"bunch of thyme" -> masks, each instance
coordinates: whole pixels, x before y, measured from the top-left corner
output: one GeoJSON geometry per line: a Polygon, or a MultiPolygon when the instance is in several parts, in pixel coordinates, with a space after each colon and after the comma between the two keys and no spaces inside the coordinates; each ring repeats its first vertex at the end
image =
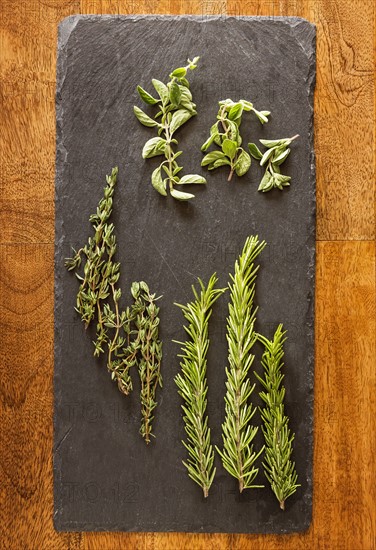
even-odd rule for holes
{"type": "Polygon", "coordinates": [[[286,499],[292,495],[300,485],[297,482],[297,474],[295,468],[295,463],[291,461],[292,449],[294,434],[291,435],[288,425],[289,420],[284,411],[284,405],[285,389],[282,383],[284,376],[281,372],[283,365],[282,359],[284,354],[283,345],[286,339],[282,324],[277,328],[272,341],[259,334],[258,338],[265,347],[262,359],[264,374],[263,378],[255,372],[255,375],[265,389],[259,393],[266,406],[260,408],[262,419],[264,424],[262,428],[265,440],[265,453],[263,465],[265,474],[280,504],[280,508],[284,511],[286,499]]]}
{"type": "Polygon", "coordinates": [[[206,287],[199,278],[200,293],[192,285],[194,300],[186,305],[176,304],[182,311],[188,323],[184,328],[190,339],[184,343],[178,342],[182,347],[181,362],[181,372],[174,378],[180,394],[184,401],[183,407],[185,428],[187,436],[187,441],[182,441],[188,452],[188,460],[183,462],[187,469],[189,477],[201,487],[205,498],[207,497],[216,472],[214,465],[214,452],[211,442],[208,424],[208,417],[206,413],[207,403],[207,392],[208,388],[206,376],[207,366],[207,354],[209,345],[208,330],[208,324],[213,304],[226,289],[214,289],[217,279],[216,274],[213,273],[206,287]]]}
{"type": "Polygon", "coordinates": [[[175,189],[174,185],[199,184],[206,184],[205,178],[196,174],[188,174],[182,177],[178,175],[183,168],[178,164],[176,159],[181,155],[182,151],[174,152],[173,146],[179,144],[174,135],[177,130],[193,116],[197,115],[196,105],[192,100],[192,96],[187,78],[187,72],[196,68],[199,57],[195,57],[191,62],[189,58],[187,66],[175,69],[170,75],[170,81],[166,84],[156,79],[151,81],[159,97],[155,98],[139,85],[137,89],[141,99],[148,105],[157,105],[159,110],[153,119],[138,107],[134,105],[134,114],[143,126],[158,127],[158,136],[148,140],[143,147],[142,155],[144,159],[162,155],[166,158],[152,173],[151,180],[153,187],[162,195],[167,196],[167,186],[172,196],[179,200],[188,200],[194,197],[193,194],[180,191],[175,189]]]}
{"type": "Polygon", "coordinates": [[[117,382],[119,390],[127,396],[133,388],[130,372],[132,367],[138,366],[142,385],[141,395],[142,417],[141,433],[147,443],[150,441],[152,412],[155,408],[155,389],[158,382],[161,384],[160,366],[162,354],[162,346],[158,338],[159,310],[155,305],[155,295],[150,293],[146,283],[132,283],[132,293],[135,300],[133,305],[121,311],[119,303],[122,294],[117,285],[120,275],[120,263],[114,261],[116,249],[116,238],[114,232],[114,225],[108,221],[112,213],[114,188],[117,180],[118,168],[114,167],[110,176],[106,176],[107,185],[104,189],[104,197],[100,200],[96,213],[89,217],[94,230],[94,236],[88,238],[87,244],[74,253],[73,258],[67,258],[65,264],[69,271],[73,270],[80,282],[75,308],[87,328],[96,318],[96,338],[94,342],[94,356],[98,357],[107,351],[107,368],[111,374],[111,378],[117,382]],[[83,261],[83,274],[77,273],[83,261]]]}
{"type": "Polygon", "coordinates": [[[242,115],[244,111],[253,111],[263,125],[268,119],[269,111],[257,111],[251,102],[244,100],[240,100],[236,103],[230,99],[219,101],[219,110],[217,116],[217,121],[211,128],[209,137],[202,146],[201,149],[204,153],[214,143],[222,150],[215,150],[206,154],[202,160],[201,165],[206,166],[211,170],[226,165],[230,166],[228,181],[231,181],[234,171],[238,176],[242,176],[247,173],[251,165],[251,156],[241,147],[242,141],[239,128],[242,120],[242,115]]]}
{"type": "Polygon", "coordinates": [[[264,487],[253,483],[258,473],[255,462],[264,449],[256,453],[253,448],[253,440],[259,428],[251,425],[251,420],[257,409],[248,401],[256,385],[250,385],[249,372],[255,356],[250,352],[257,338],[254,326],[257,309],[254,305],[255,285],[256,278],[259,267],[254,264],[255,260],[266,245],[265,241],[259,242],[258,236],[249,236],[246,241],[242,252],[235,264],[235,273],[230,275],[231,280],[229,284],[230,293],[229,314],[227,321],[227,333],[229,366],[226,370],[225,420],[222,426],[223,450],[217,449],[221,457],[224,468],[234,477],[238,480],[240,493],[246,488],[264,487]]]}
{"type": "Polygon", "coordinates": [[[152,431],[153,412],[157,405],[155,399],[157,386],[162,387],[162,376],[160,371],[162,355],[162,342],[158,339],[159,325],[159,309],[155,303],[160,297],[156,299],[155,294],[150,293],[148,285],[144,281],[132,284],[131,291],[133,297],[135,301],[132,310],[134,314],[134,319],[137,332],[136,346],[139,352],[138,369],[141,385],[141,390],[140,394],[142,419],[140,432],[146,443],[149,444],[152,431]]]}

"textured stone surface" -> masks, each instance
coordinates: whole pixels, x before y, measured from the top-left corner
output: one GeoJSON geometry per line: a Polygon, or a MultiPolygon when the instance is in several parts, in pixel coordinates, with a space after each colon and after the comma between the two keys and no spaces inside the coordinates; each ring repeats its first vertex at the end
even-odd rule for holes
{"type": "MultiPolygon", "coordinates": [[[[109,530],[236,532],[288,532],[304,530],[310,525],[312,500],[313,388],[314,346],[315,190],[313,142],[313,94],[315,75],[315,27],[300,18],[113,16],[74,16],[60,23],[56,105],[57,119],[55,312],[55,437],[54,460],[55,486],[55,527],[59,530],[109,530]],[[178,347],[171,339],[183,339],[182,314],[173,304],[191,299],[190,285],[200,276],[206,281],[215,269],[223,287],[248,234],[257,234],[269,243],[260,260],[261,268],[257,283],[258,329],[270,337],[279,321],[289,330],[285,360],[286,407],[292,430],[296,433],[294,457],[302,487],[288,500],[286,512],[282,513],[269,487],[238,494],[236,482],[226,474],[217,458],[217,477],[206,502],[200,489],[188,478],[181,461],[185,457],[180,402],[173,379],[179,368],[178,347]],[[164,343],[163,375],[165,388],[159,392],[155,426],[156,440],[147,448],[138,433],[139,416],[138,384],[131,398],[121,396],[102,363],[92,358],[91,334],[86,333],[73,309],[78,281],[63,268],[63,258],[86,240],[91,228],[87,218],[95,209],[105,182],[105,176],[115,164],[120,167],[113,219],[118,239],[118,258],[122,265],[122,289],[128,303],[130,282],[144,278],[155,292],[165,295],[161,303],[161,333],[164,343]],[[193,189],[197,198],[187,205],[158,195],[150,185],[150,173],[157,162],[141,159],[141,147],[155,132],[140,125],[131,112],[134,104],[142,106],[135,90],[137,83],[150,90],[151,77],[166,80],[170,71],[195,55],[201,56],[198,68],[190,76],[191,88],[199,113],[176,134],[184,154],[180,157],[186,173],[200,172],[201,146],[216,115],[218,99],[250,99],[258,109],[271,109],[270,123],[262,127],[254,117],[245,115],[241,129],[245,142],[299,135],[283,171],[292,176],[292,188],[263,195],[256,191],[262,172],[255,162],[246,176],[226,183],[227,169],[207,174],[208,185],[193,189]]],[[[210,421],[213,442],[220,445],[226,359],[225,325],[227,299],[216,304],[210,328],[211,345],[208,368],[210,421]]],[[[256,347],[255,369],[260,370],[260,347],[256,347]]]]}

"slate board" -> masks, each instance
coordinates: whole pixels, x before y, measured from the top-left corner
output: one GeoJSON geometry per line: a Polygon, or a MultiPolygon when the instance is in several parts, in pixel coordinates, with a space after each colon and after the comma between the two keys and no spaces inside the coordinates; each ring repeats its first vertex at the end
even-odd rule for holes
{"type": "MultiPolygon", "coordinates": [[[[315,77],[315,26],[299,18],[156,16],[72,16],[59,25],[56,109],[57,119],[55,299],[55,367],[54,522],[57,530],[97,530],[284,533],[308,529],[311,520],[312,494],[315,228],[315,175],[313,145],[313,96],[315,77]],[[184,434],[179,399],[173,379],[179,368],[178,347],[171,339],[184,339],[182,314],[172,303],[191,300],[190,286],[198,276],[206,281],[215,269],[223,287],[247,236],[256,233],[269,244],[261,256],[256,298],[259,307],[256,329],[271,337],[279,321],[288,329],[285,360],[286,408],[295,437],[294,456],[301,486],[289,501],[283,514],[269,487],[247,491],[239,496],[236,481],[224,471],[217,456],[217,476],[206,501],[200,489],[188,477],[181,461],[187,455],[180,441],[184,434]],[[159,391],[155,425],[156,438],[148,448],[138,434],[140,417],[137,378],[133,395],[126,399],[111,381],[103,362],[92,358],[92,333],[86,333],[74,310],[77,280],[63,268],[64,258],[70,255],[71,246],[80,247],[90,233],[89,215],[96,209],[107,175],[116,164],[120,167],[113,219],[118,239],[118,259],[122,265],[121,286],[128,302],[130,282],[145,279],[155,292],[164,296],[161,302],[161,336],[164,343],[163,390],[159,391]],[[262,127],[254,116],[245,115],[242,127],[245,143],[263,138],[281,138],[300,133],[283,171],[292,176],[291,188],[262,195],[256,191],[263,170],[254,162],[247,176],[227,182],[227,169],[206,173],[208,186],[194,187],[196,198],[188,204],[159,196],[150,185],[150,175],[157,161],[141,159],[141,147],[155,132],[140,125],[131,112],[133,105],[142,106],[135,89],[138,83],[149,90],[152,77],[165,81],[170,71],[196,55],[201,55],[198,68],[190,75],[191,89],[200,114],[178,131],[185,173],[200,172],[201,148],[217,113],[217,101],[226,97],[251,99],[257,108],[271,110],[270,122],[262,127]]],[[[228,300],[222,299],[215,307],[210,328],[211,345],[208,364],[209,400],[208,408],[213,443],[221,444],[220,426],[224,416],[224,388],[227,351],[224,331],[228,300]]],[[[260,371],[260,347],[256,346],[255,368],[260,371]]],[[[256,447],[263,442],[259,432],[256,447]]],[[[266,481],[261,470],[258,481],[266,481]]]]}

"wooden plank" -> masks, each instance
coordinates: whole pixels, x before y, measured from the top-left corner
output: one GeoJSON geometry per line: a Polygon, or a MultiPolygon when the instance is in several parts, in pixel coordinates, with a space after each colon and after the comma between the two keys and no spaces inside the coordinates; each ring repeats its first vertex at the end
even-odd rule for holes
{"type": "MultiPolygon", "coordinates": [[[[51,550],[93,548],[112,550],[116,548],[185,549],[213,548],[296,549],[302,548],[367,550],[375,548],[374,482],[372,475],[374,468],[375,403],[373,394],[375,345],[374,316],[375,290],[374,243],[319,243],[316,313],[315,475],[314,524],[307,534],[285,537],[183,535],[71,534],[55,533],[52,522],[52,322],[53,248],[51,244],[53,236],[54,117],[53,112],[57,21],[72,13],[128,13],[131,2],[88,0],[2,0],[0,8],[1,54],[1,133],[0,186],[1,191],[0,284],[1,339],[0,430],[0,518],[2,547],[51,550]]],[[[374,239],[372,166],[374,157],[373,136],[368,125],[374,114],[371,83],[373,24],[364,25],[364,21],[373,21],[374,5],[371,0],[359,0],[349,3],[344,0],[219,1],[167,0],[162,3],[133,2],[135,12],[276,15],[301,15],[318,24],[318,78],[316,96],[316,138],[318,181],[318,239],[374,239]]]]}

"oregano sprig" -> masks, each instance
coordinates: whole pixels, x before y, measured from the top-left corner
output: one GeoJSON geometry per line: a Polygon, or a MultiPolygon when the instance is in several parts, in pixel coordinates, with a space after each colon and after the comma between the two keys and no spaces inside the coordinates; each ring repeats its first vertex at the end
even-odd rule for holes
{"type": "Polygon", "coordinates": [[[275,140],[268,140],[262,139],[258,140],[268,149],[264,154],[259,149],[255,143],[249,143],[248,145],[250,153],[255,159],[260,160],[260,166],[266,165],[266,170],[258,188],[258,191],[267,192],[274,188],[277,188],[281,190],[286,186],[290,186],[291,177],[282,175],[280,170],[280,166],[286,159],[290,153],[291,149],[289,147],[292,141],[299,137],[299,135],[292,136],[294,137],[275,140]]]}
{"type": "Polygon", "coordinates": [[[253,446],[253,441],[259,428],[250,424],[256,410],[250,401],[250,397],[255,388],[255,384],[251,385],[249,374],[254,357],[251,351],[257,337],[254,327],[257,309],[254,305],[255,283],[259,266],[255,266],[255,260],[267,244],[263,241],[259,242],[258,236],[251,236],[246,239],[242,252],[236,261],[234,274],[230,274],[230,281],[229,285],[230,293],[229,314],[227,320],[228,359],[229,365],[226,370],[225,419],[222,427],[223,449],[216,447],[221,457],[224,468],[234,477],[238,480],[240,492],[248,488],[264,487],[253,483],[259,471],[255,463],[262,452],[263,448],[256,452],[253,446]]]}
{"type": "Polygon", "coordinates": [[[214,465],[214,452],[211,442],[206,410],[207,406],[207,392],[208,388],[206,375],[207,367],[207,354],[209,345],[208,330],[208,324],[213,304],[226,289],[216,289],[217,277],[213,273],[206,287],[200,278],[199,281],[200,288],[198,292],[192,285],[194,300],[186,305],[176,304],[182,311],[185,318],[188,322],[188,326],[183,326],[190,339],[185,342],[177,342],[182,346],[181,363],[181,371],[175,378],[179,393],[185,402],[182,406],[187,440],[182,442],[188,452],[188,460],[183,462],[187,469],[190,478],[202,487],[204,497],[207,497],[216,472],[214,465]]]}
{"type": "Polygon", "coordinates": [[[295,434],[291,434],[288,425],[289,420],[284,411],[284,405],[285,389],[283,385],[284,375],[280,373],[284,365],[282,360],[284,355],[283,346],[286,339],[282,324],[279,324],[272,341],[259,334],[258,338],[266,348],[261,359],[264,371],[264,377],[259,376],[255,371],[255,375],[265,390],[259,393],[266,406],[260,408],[263,424],[262,430],[265,438],[265,451],[263,464],[265,475],[280,504],[280,508],[284,511],[286,499],[296,492],[296,489],[301,486],[297,482],[298,477],[295,468],[295,464],[291,459],[293,449],[292,445],[295,434]]]}
{"type": "Polygon", "coordinates": [[[154,97],[138,85],[137,90],[142,100],[148,105],[156,105],[159,109],[153,119],[138,107],[134,106],[134,112],[138,120],[145,126],[158,128],[158,137],[152,138],[145,143],[142,153],[143,159],[164,155],[165,159],[152,173],[151,180],[153,187],[163,196],[167,196],[167,187],[174,199],[183,200],[188,200],[194,197],[192,193],[183,192],[175,189],[174,185],[199,184],[206,184],[205,178],[196,174],[188,174],[182,177],[178,175],[183,168],[178,164],[177,159],[183,151],[174,151],[174,145],[179,144],[174,136],[177,130],[193,116],[197,115],[196,105],[192,100],[192,96],[187,78],[187,72],[196,68],[199,57],[195,57],[191,62],[189,58],[187,66],[177,68],[169,75],[170,81],[166,84],[156,79],[151,80],[159,98],[154,97]]]}
{"type": "Polygon", "coordinates": [[[154,418],[153,412],[157,405],[156,398],[156,392],[158,385],[162,387],[161,363],[162,355],[162,343],[159,338],[158,334],[159,330],[159,309],[155,303],[160,297],[156,298],[155,294],[151,294],[148,286],[144,281],[132,283],[131,292],[135,301],[132,309],[137,333],[136,347],[139,352],[138,365],[138,369],[141,385],[141,391],[140,393],[142,420],[140,432],[144,438],[146,443],[149,444],[152,433],[152,422],[154,418]]]}
{"type": "Polygon", "coordinates": [[[234,171],[238,176],[242,176],[247,173],[251,165],[251,157],[242,147],[242,138],[239,130],[242,119],[242,115],[244,111],[253,111],[263,125],[268,119],[269,111],[260,111],[256,110],[251,102],[244,100],[240,100],[235,102],[230,99],[219,101],[219,110],[217,116],[217,122],[213,124],[210,130],[210,135],[200,149],[205,153],[213,143],[218,146],[221,150],[214,150],[206,154],[202,160],[201,165],[206,166],[211,170],[227,164],[230,168],[228,179],[229,182],[232,178],[234,171]]]}

